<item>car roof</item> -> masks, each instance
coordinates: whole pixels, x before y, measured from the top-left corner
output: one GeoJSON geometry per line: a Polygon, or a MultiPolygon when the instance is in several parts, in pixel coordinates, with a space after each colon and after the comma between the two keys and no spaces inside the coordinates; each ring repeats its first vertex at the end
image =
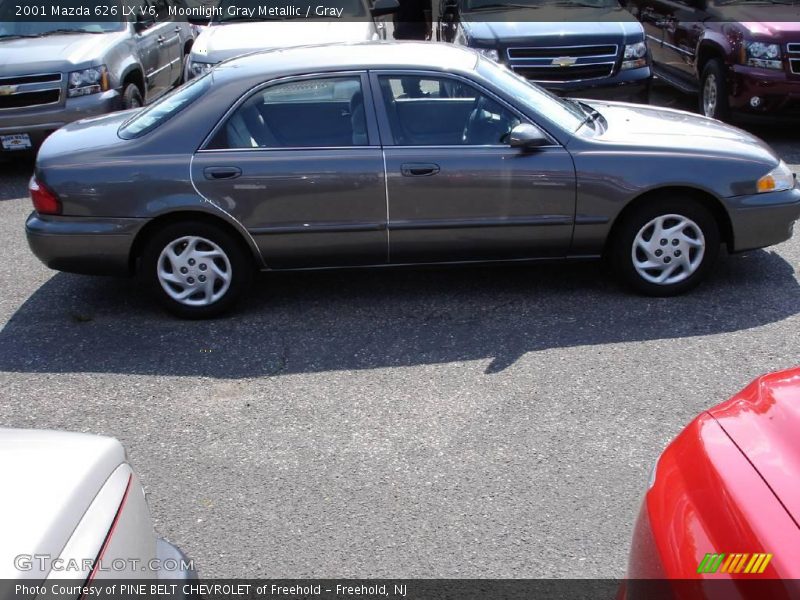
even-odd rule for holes
{"type": "Polygon", "coordinates": [[[253,76],[272,76],[343,70],[410,68],[443,70],[457,72],[469,72],[474,70],[479,56],[473,51],[444,43],[418,42],[378,42],[323,44],[259,51],[224,62],[215,69],[216,74],[225,78],[231,77],[236,79],[253,76]]]}

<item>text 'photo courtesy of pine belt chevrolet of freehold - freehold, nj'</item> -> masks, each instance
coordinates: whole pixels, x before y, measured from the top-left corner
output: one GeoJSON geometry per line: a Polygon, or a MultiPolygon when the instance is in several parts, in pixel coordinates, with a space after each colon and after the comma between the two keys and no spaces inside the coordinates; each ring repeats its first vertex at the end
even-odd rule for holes
{"type": "Polygon", "coordinates": [[[800,236],[800,3],[795,0],[0,0],[0,600],[800,600],[800,236]]]}

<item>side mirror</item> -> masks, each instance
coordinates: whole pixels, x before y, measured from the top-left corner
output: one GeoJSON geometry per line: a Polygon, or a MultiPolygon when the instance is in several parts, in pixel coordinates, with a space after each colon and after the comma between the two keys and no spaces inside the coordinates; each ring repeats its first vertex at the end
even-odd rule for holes
{"type": "Polygon", "coordinates": [[[137,13],[136,18],[134,24],[134,29],[138,34],[155,24],[155,18],[147,14],[137,13]]]}
{"type": "Polygon", "coordinates": [[[371,9],[371,13],[373,17],[383,16],[395,13],[399,8],[399,4],[398,0],[375,0],[375,1],[371,9]]]}
{"type": "Polygon", "coordinates": [[[537,127],[528,123],[523,123],[514,127],[509,134],[508,142],[511,147],[526,149],[531,149],[551,144],[547,136],[537,127]]]}

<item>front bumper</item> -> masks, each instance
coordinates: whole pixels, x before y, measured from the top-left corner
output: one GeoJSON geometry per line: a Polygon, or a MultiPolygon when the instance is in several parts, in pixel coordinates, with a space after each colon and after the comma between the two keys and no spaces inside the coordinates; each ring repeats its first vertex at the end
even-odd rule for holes
{"type": "MultiPolygon", "coordinates": [[[[56,105],[4,110],[0,115],[0,135],[23,134],[29,134],[33,146],[32,150],[38,147],[48,135],[66,124],[82,119],[106,114],[121,109],[122,105],[120,93],[116,90],[110,90],[106,92],[74,98],[68,98],[64,105],[56,105]]],[[[19,152],[19,150],[3,150],[0,144],[0,152],[19,152]]]]}
{"type": "Polygon", "coordinates": [[[157,557],[162,568],[158,571],[158,579],[161,580],[165,579],[172,580],[193,581],[198,579],[198,576],[191,560],[185,555],[181,549],[163,538],[156,539],[156,549],[157,557]]]}
{"type": "Polygon", "coordinates": [[[800,216],[800,188],[796,186],[791,190],[730,198],[725,200],[730,218],[733,235],[733,251],[737,252],[774,245],[786,241],[792,236],[794,223],[800,216]]]}
{"type": "Polygon", "coordinates": [[[791,78],[787,73],[781,70],[759,69],[741,65],[733,65],[730,84],[729,103],[732,110],[756,115],[791,114],[800,117],[800,77],[791,78]],[[755,108],[751,104],[751,98],[759,98],[759,105],[755,108]]]}
{"type": "Polygon", "coordinates": [[[147,221],[146,219],[114,218],[69,217],[40,215],[34,211],[28,218],[25,226],[28,243],[33,253],[48,267],[56,270],[76,273],[98,275],[129,275],[131,271],[130,254],[136,234],[147,221]]]}
{"type": "Polygon", "coordinates": [[[650,66],[622,71],[611,77],[597,80],[572,81],[560,82],[542,82],[538,84],[558,95],[590,99],[644,103],[648,103],[649,89],[652,75],[650,66]]]}

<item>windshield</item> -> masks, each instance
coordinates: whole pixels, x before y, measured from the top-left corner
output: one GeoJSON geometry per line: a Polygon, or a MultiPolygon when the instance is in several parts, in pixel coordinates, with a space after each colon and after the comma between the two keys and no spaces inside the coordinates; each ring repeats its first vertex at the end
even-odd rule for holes
{"type": "Polygon", "coordinates": [[[260,0],[220,0],[219,9],[213,18],[213,22],[224,23],[240,21],[250,21],[316,18],[341,18],[362,17],[366,16],[366,11],[362,0],[328,0],[323,3],[312,0],[298,0],[288,5],[274,4],[260,0]]]}
{"type": "Polygon", "coordinates": [[[16,21],[0,21],[0,37],[40,37],[57,34],[75,34],[88,33],[99,34],[123,30],[123,23],[110,21],[100,22],[86,22],[70,21],[54,22],[16,21]]]}
{"type": "Polygon", "coordinates": [[[534,9],[546,6],[576,6],[596,8],[618,8],[620,5],[618,0],[511,0],[507,1],[499,0],[464,0],[464,11],[497,10],[534,9]]]}
{"type": "Polygon", "coordinates": [[[534,85],[510,70],[488,59],[481,58],[478,67],[478,72],[512,97],[516,98],[535,113],[541,115],[553,123],[570,132],[575,132],[587,119],[586,113],[576,104],[560,98],[538,86],[534,85]]]}
{"type": "Polygon", "coordinates": [[[151,131],[188,106],[205,93],[210,87],[212,80],[210,73],[190,81],[148,107],[138,112],[132,117],[122,124],[119,130],[119,134],[124,140],[139,137],[151,131]]]}

